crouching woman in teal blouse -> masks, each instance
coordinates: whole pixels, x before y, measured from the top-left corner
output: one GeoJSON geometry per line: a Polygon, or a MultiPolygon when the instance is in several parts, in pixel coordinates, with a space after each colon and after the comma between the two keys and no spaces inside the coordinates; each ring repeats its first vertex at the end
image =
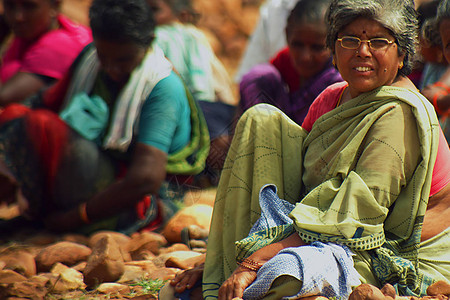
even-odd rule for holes
{"type": "Polygon", "coordinates": [[[158,228],[175,211],[174,198],[182,195],[191,175],[202,171],[209,148],[209,137],[204,118],[182,82],[160,50],[152,45],[155,23],[151,12],[145,0],[94,0],[89,13],[94,42],[86,47],[75,62],[68,75],[47,91],[30,99],[29,106],[15,104],[7,107],[0,115],[0,156],[2,175],[0,194],[5,201],[18,201],[22,216],[0,224],[5,229],[13,230],[26,223],[41,224],[55,231],[111,229],[129,233],[144,228],[151,230],[158,228]]]}

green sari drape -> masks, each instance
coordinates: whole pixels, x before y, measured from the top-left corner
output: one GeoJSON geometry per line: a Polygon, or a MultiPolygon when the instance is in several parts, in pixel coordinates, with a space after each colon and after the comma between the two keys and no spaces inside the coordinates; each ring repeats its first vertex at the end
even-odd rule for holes
{"type": "Polygon", "coordinates": [[[422,294],[433,279],[422,274],[419,268],[418,257],[421,229],[430,191],[431,177],[437,151],[439,126],[433,107],[417,92],[395,87],[382,87],[371,92],[363,94],[318,118],[309,134],[276,109],[266,105],[257,106],[247,112],[240,121],[226,161],[219,185],[210,232],[203,284],[204,298],[216,297],[218,288],[236,267],[236,253],[235,242],[244,238],[260,214],[258,196],[261,186],[270,183],[277,185],[280,197],[297,204],[291,215],[296,231],[307,242],[316,240],[346,244],[356,253],[355,266],[364,281],[378,285],[387,282],[395,284],[401,294],[422,294]]]}

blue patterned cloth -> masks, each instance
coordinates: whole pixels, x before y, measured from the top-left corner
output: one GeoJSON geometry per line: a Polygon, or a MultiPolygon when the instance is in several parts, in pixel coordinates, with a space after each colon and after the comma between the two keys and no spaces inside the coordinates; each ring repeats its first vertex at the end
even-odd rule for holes
{"type": "MultiPolygon", "coordinates": [[[[285,299],[295,299],[301,296],[321,295],[329,298],[334,297],[347,299],[352,290],[352,286],[360,285],[359,275],[353,266],[352,252],[345,246],[329,243],[324,243],[316,241],[307,246],[288,248],[281,251],[258,271],[257,278],[244,292],[244,299],[260,299],[267,293],[275,279],[283,275],[290,275],[303,282],[302,287],[299,294],[285,299]]],[[[261,232],[267,231],[271,228],[283,225],[293,224],[288,215],[294,206],[286,201],[281,199],[277,195],[277,188],[273,185],[265,185],[260,192],[261,218],[255,223],[249,235],[249,239],[253,234],[261,236],[261,232]]]]}

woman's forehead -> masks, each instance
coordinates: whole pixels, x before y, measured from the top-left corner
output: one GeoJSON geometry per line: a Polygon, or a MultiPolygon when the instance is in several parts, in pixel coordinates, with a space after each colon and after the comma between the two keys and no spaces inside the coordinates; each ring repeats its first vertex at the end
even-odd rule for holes
{"type": "Polygon", "coordinates": [[[354,20],[342,28],[339,32],[339,34],[352,35],[384,36],[392,36],[390,30],[385,27],[379,22],[375,20],[367,18],[362,18],[362,17],[354,20]]]}

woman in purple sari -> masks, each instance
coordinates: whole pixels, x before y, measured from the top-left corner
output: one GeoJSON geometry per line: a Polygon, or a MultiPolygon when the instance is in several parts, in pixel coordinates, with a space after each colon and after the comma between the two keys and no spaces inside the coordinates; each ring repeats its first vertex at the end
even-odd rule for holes
{"type": "Polygon", "coordinates": [[[244,75],[240,83],[240,102],[239,107],[241,113],[258,103],[269,103],[279,108],[297,123],[301,124],[308,111],[310,105],[317,96],[328,86],[336,82],[342,81],[340,74],[332,64],[331,54],[325,45],[326,29],[324,21],[324,14],[330,0],[304,0],[298,2],[289,15],[285,32],[288,46],[280,51],[269,63],[257,65],[244,75]]]}

